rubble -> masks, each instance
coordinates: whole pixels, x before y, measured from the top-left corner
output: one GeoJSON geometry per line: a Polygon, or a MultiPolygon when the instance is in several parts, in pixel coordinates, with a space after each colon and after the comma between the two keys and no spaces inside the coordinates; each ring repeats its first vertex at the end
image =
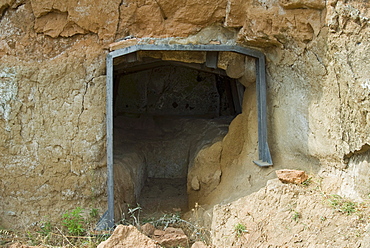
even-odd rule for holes
{"type": "Polygon", "coordinates": [[[282,170],[277,170],[276,173],[279,179],[284,183],[289,183],[300,184],[303,182],[308,179],[308,175],[303,171],[297,170],[292,170],[284,169],[282,170]]]}

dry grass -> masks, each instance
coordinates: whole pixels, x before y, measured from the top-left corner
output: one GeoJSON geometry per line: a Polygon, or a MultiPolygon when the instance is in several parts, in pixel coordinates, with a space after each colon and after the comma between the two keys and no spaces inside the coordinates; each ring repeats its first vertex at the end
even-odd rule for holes
{"type": "MultiPolygon", "coordinates": [[[[98,215],[85,215],[88,216],[78,220],[78,223],[83,231],[77,235],[72,235],[74,230],[70,231],[74,224],[73,219],[68,219],[71,221],[70,226],[66,225],[65,222],[59,223],[52,223],[49,221],[40,221],[22,230],[10,230],[0,229],[0,247],[7,247],[15,243],[19,243],[23,245],[45,247],[83,247],[90,248],[95,247],[110,236],[110,232],[102,231],[101,233],[94,230],[96,224],[98,220],[98,215]]],[[[66,220],[68,215],[63,215],[64,219],[62,220],[66,220]]],[[[77,214],[82,217],[82,211],[77,214]]]]}

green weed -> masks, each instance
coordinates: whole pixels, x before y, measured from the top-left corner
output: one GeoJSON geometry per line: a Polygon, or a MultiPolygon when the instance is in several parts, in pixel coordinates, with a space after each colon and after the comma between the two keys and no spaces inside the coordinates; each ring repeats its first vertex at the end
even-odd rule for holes
{"type": "Polygon", "coordinates": [[[298,212],[294,210],[293,209],[292,219],[297,222],[301,217],[301,214],[298,212]]]}
{"type": "Polygon", "coordinates": [[[99,215],[98,209],[94,208],[91,209],[89,214],[90,218],[95,219],[100,216],[99,215]]]}
{"type": "Polygon", "coordinates": [[[82,215],[83,210],[79,207],[78,207],[73,210],[64,214],[63,213],[62,225],[66,227],[67,228],[70,235],[75,235],[79,236],[84,234],[86,230],[85,230],[84,226],[86,222],[85,221],[84,217],[82,215]]]}
{"type": "Polygon", "coordinates": [[[47,236],[52,230],[52,226],[50,221],[44,221],[40,223],[41,225],[40,224],[40,229],[39,233],[44,236],[47,236]]]}
{"type": "Polygon", "coordinates": [[[356,203],[350,201],[347,201],[343,202],[340,210],[345,213],[347,213],[349,215],[355,212],[356,212],[356,203]]]}
{"type": "Polygon", "coordinates": [[[329,203],[335,210],[346,214],[349,215],[357,211],[357,205],[356,203],[349,200],[347,200],[338,195],[330,195],[329,199],[328,200],[329,203]]]}
{"type": "Polygon", "coordinates": [[[306,186],[307,188],[310,184],[311,186],[312,181],[312,177],[309,178],[302,182],[302,185],[306,186]]]}
{"type": "Polygon", "coordinates": [[[243,234],[247,232],[246,226],[244,224],[238,223],[239,224],[235,225],[234,231],[235,231],[237,237],[239,237],[243,234]]]}

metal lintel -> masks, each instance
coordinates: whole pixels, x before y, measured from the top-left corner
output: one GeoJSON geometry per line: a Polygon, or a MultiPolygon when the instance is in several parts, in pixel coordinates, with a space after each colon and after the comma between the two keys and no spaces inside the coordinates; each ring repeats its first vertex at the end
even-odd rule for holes
{"type": "Polygon", "coordinates": [[[218,68],[218,53],[220,52],[216,51],[208,51],[210,52],[206,52],[206,61],[205,63],[206,67],[216,69],[218,68]]]}
{"type": "Polygon", "coordinates": [[[107,123],[107,173],[108,180],[107,184],[108,198],[108,211],[103,221],[107,227],[112,228],[114,225],[114,198],[113,145],[113,59],[122,56],[137,52],[138,51],[184,51],[229,52],[233,52],[256,58],[256,73],[258,116],[258,145],[259,159],[253,162],[258,165],[263,167],[272,166],[272,161],[267,141],[267,116],[266,93],[266,82],[265,61],[265,57],[263,53],[257,50],[249,48],[233,45],[195,45],[163,44],[159,45],[153,44],[147,44],[145,45],[136,45],[113,51],[108,54],[106,59],[107,81],[106,113],[107,123]]]}

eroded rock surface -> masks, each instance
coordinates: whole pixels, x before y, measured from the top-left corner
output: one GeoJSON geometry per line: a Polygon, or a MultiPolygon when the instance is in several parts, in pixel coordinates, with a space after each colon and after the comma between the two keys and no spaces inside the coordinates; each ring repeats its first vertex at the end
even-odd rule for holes
{"type": "MultiPolygon", "coordinates": [[[[185,37],[166,41],[178,44],[236,44],[256,47],[266,54],[269,141],[275,168],[260,169],[252,162],[257,156],[256,98],[254,76],[245,72],[253,70],[253,65],[245,60],[244,75],[241,65],[231,63],[236,57],[225,59],[228,55],[221,52],[219,67],[228,71],[230,77],[237,77],[246,88],[244,95],[243,112],[230,124],[229,131],[221,143],[200,153],[193,172],[200,172],[211,164],[203,159],[212,154],[215,166],[203,174],[192,175],[189,185],[192,195],[200,194],[204,204],[213,204],[234,199],[258,190],[274,175],[273,170],[292,167],[316,173],[333,180],[325,185],[333,192],[363,201],[370,192],[367,178],[370,174],[368,167],[369,156],[367,148],[370,144],[369,83],[369,3],[365,1],[322,1],[318,0],[264,1],[221,0],[217,1],[98,1],[80,1],[2,0],[0,4],[0,94],[0,144],[1,158],[0,175],[8,175],[0,178],[0,193],[1,225],[18,226],[28,225],[38,220],[39,216],[52,215],[57,219],[66,211],[77,206],[95,206],[102,213],[106,210],[105,109],[105,58],[110,43],[128,36],[140,38],[185,37]]],[[[189,56],[181,61],[203,63],[204,60],[189,56]]],[[[162,59],[180,58],[173,55],[161,54],[162,59]]]]}

